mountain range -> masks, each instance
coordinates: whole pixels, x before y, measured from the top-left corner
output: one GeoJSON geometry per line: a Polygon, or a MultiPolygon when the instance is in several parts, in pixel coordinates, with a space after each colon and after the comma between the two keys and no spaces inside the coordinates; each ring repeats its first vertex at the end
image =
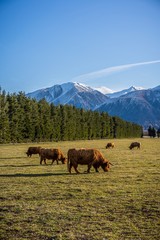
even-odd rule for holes
{"type": "Polygon", "coordinates": [[[78,108],[82,108],[87,110],[91,110],[101,112],[106,112],[110,115],[114,116],[118,116],[123,119],[127,121],[133,122],[141,125],[145,128],[148,128],[149,124],[157,128],[160,127],[160,86],[150,89],[146,89],[138,88],[133,86],[128,89],[123,90],[118,92],[114,92],[109,89],[104,87],[95,89],[80,83],[69,82],[58,85],[58,84],[51,87],[42,89],[27,94],[26,93],[27,97],[34,98],[37,100],[45,99],[47,102],[52,103],[56,105],[62,104],[63,105],[72,105],[78,108]]]}

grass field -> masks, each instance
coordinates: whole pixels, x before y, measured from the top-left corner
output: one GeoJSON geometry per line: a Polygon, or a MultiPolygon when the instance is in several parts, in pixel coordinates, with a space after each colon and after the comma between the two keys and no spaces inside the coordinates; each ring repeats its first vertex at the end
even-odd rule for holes
{"type": "Polygon", "coordinates": [[[26,239],[35,240],[124,240],[128,239],[133,240],[147,240],[160,239],[160,186],[159,182],[160,156],[160,139],[135,139],[142,142],[142,149],[129,150],[129,146],[133,139],[115,139],[115,149],[105,149],[107,140],[46,143],[38,144],[28,144],[0,145],[0,198],[1,202],[0,207],[1,214],[0,229],[0,239],[5,240],[22,240],[26,239]],[[45,147],[51,147],[60,148],[66,155],[69,148],[78,147],[91,147],[99,149],[103,154],[113,165],[110,171],[106,173],[101,168],[98,174],[92,168],[90,174],[83,173],[88,168],[85,166],[78,167],[82,174],[77,175],[73,169],[71,174],[68,173],[66,164],[51,165],[49,159],[47,166],[39,164],[39,155],[34,155],[29,159],[25,153],[29,146],[40,146],[45,147]]]}

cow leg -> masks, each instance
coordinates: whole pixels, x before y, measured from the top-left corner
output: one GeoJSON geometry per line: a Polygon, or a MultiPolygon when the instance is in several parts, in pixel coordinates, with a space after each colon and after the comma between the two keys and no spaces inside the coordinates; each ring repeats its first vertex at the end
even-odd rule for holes
{"type": "Polygon", "coordinates": [[[99,172],[98,169],[98,167],[94,166],[95,171],[98,172],[99,172]]]}
{"type": "Polygon", "coordinates": [[[41,166],[42,164],[43,158],[41,156],[40,161],[41,166]]]}
{"type": "Polygon", "coordinates": [[[62,164],[65,164],[65,160],[63,159],[61,160],[62,164]]]}
{"type": "Polygon", "coordinates": [[[77,173],[81,173],[77,170],[78,164],[74,164],[73,166],[76,172],[77,173]]]}
{"type": "Polygon", "coordinates": [[[69,165],[69,172],[71,175],[71,169],[73,165],[72,164],[71,162],[69,165]]]}
{"type": "Polygon", "coordinates": [[[51,164],[52,166],[55,160],[53,158],[51,164]]]}
{"type": "Polygon", "coordinates": [[[57,166],[59,164],[58,159],[56,160],[57,162],[57,166]]]}
{"type": "Polygon", "coordinates": [[[88,164],[87,174],[88,173],[90,173],[90,170],[92,166],[92,164],[88,164]]]}

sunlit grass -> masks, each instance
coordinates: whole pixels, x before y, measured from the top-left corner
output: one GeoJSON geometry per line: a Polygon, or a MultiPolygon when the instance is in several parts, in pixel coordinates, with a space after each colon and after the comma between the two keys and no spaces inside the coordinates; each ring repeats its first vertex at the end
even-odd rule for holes
{"type": "Polygon", "coordinates": [[[105,149],[107,140],[46,143],[36,144],[45,147],[59,147],[66,155],[69,148],[78,147],[91,147],[99,149],[103,154],[113,165],[110,171],[105,174],[101,168],[99,174],[92,169],[90,174],[83,173],[88,168],[84,166],[77,167],[82,173],[78,175],[72,169],[72,174],[68,173],[66,165],[58,164],[50,165],[51,161],[48,160],[48,166],[40,165],[39,156],[34,154],[30,159],[25,154],[27,147],[34,144],[0,145],[0,166],[1,192],[0,196],[1,204],[1,218],[0,239],[32,239],[43,240],[60,239],[64,240],[95,239],[100,240],[143,239],[145,240],[160,239],[159,228],[159,221],[160,211],[159,207],[160,199],[159,175],[160,159],[159,151],[160,147],[160,139],[134,139],[142,142],[142,149],[129,150],[128,146],[133,139],[115,139],[115,148],[111,149],[105,149]]]}

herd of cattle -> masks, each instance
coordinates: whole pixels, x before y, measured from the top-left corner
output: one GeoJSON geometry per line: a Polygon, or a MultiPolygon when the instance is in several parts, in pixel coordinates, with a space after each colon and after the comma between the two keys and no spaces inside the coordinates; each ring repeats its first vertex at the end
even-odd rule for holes
{"type": "MultiPolygon", "coordinates": [[[[84,148],[76,149],[69,149],[67,154],[67,158],[65,157],[63,153],[60,149],[56,149],[50,148],[50,149],[38,147],[29,147],[26,153],[29,158],[33,155],[31,154],[39,154],[40,158],[40,163],[41,165],[44,161],[44,164],[46,164],[46,159],[52,160],[51,164],[53,164],[55,160],[58,164],[60,160],[64,165],[67,161],[67,167],[70,174],[71,172],[72,167],[75,169],[76,173],[79,173],[78,168],[77,170],[78,164],[82,165],[86,165],[88,166],[87,173],[89,173],[92,165],[97,173],[100,166],[105,172],[109,171],[110,167],[113,164],[106,159],[105,159],[99,150],[95,149],[88,149],[84,148]]],[[[140,150],[141,144],[142,143],[136,142],[132,142],[129,147],[129,149],[132,149],[136,147],[140,150]]],[[[106,148],[113,148],[115,147],[114,143],[107,143],[106,148]]]]}

